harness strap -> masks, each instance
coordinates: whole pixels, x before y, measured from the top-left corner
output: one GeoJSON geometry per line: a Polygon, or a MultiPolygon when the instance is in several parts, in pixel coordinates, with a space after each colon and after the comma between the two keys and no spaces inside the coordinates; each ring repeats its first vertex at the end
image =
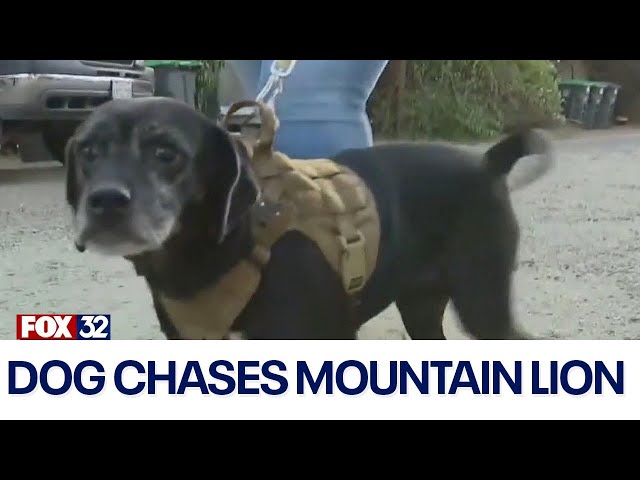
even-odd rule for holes
{"type": "Polygon", "coordinates": [[[253,233],[255,244],[252,254],[252,258],[260,267],[264,267],[270,260],[270,251],[273,246],[286,232],[293,221],[294,213],[293,209],[287,205],[280,205],[276,206],[268,204],[263,201],[254,207],[254,212],[253,233]]]}
{"type": "Polygon", "coordinates": [[[253,148],[254,156],[257,153],[263,156],[268,156],[272,153],[276,132],[279,125],[277,118],[263,103],[250,100],[245,100],[236,102],[230,106],[225,119],[224,126],[228,131],[229,127],[229,118],[236,112],[247,107],[253,107],[257,109],[261,119],[261,126],[259,136],[253,148]]]}
{"type": "Polygon", "coordinates": [[[271,247],[287,230],[292,220],[293,212],[285,206],[278,208],[262,202],[255,206],[254,238],[255,244],[249,257],[241,260],[214,284],[200,291],[195,297],[185,301],[173,299],[159,294],[159,300],[171,319],[182,319],[178,330],[182,338],[214,340],[225,338],[231,330],[233,324],[257,290],[261,280],[262,270],[269,262],[271,247]]]}

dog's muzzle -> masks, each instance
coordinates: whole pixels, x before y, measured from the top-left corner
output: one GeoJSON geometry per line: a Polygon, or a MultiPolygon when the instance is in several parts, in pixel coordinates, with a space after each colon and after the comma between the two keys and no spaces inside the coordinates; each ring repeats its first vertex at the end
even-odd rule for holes
{"type": "Polygon", "coordinates": [[[85,202],[83,216],[84,220],[80,221],[81,229],[75,241],[75,247],[80,252],[85,252],[87,243],[97,236],[102,237],[101,243],[105,242],[105,238],[115,239],[123,232],[128,230],[128,226],[130,222],[132,207],[132,199],[130,190],[123,185],[117,184],[103,184],[93,187],[88,193],[85,202]]]}
{"type": "Polygon", "coordinates": [[[124,217],[129,211],[131,204],[131,194],[129,190],[123,186],[102,186],[95,189],[88,194],[86,207],[88,216],[95,221],[116,222],[124,217]]]}

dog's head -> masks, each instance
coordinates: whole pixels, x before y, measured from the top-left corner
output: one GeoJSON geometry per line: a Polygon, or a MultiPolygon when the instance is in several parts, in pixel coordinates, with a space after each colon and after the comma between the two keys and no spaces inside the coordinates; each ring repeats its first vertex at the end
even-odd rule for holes
{"type": "Polygon", "coordinates": [[[246,149],[215,123],[185,103],[167,98],[155,97],[146,99],[114,100],[96,109],[68,142],[66,150],[66,199],[72,210],[77,247],[81,250],[85,248],[110,255],[131,256],[160,249],[169,238],[183,230],[185,222],[203,229],[199,234],[206,234],[220,242],[257,200],[258,189],[251,176],[246,149]]]}

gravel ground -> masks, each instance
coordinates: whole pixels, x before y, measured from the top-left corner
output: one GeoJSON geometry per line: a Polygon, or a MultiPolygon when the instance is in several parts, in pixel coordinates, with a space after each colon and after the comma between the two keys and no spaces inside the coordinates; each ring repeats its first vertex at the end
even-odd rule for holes
{"type": "MultiPolygon", "coordinates": [[[[515,276],[515,309],[520,323],[531,332],[554,338],[599,339],[640,339],[640,131],[623,130],[594,135],[582,134],[577,138],[558,140],[559,165],[545,178],[514,195],[514,205],[522,227],[519,268],[515,276]]],[[[0,157],[0,339],[15,339],[15,314],[37,312],[108,313],[112,315],[112,336],[117,339],[161,339],[145,285],[124,260],[104,258],[90,253],[80,254],[74,250],[68,230],[69,216],[63,202],[63,169],[53,164],[20,165],[0,157]]],[[[361,338],[401,339],[406,337],[396,309],[392,307],[361,329],[361,338]]],[[[455,313],[449,310],[445,323],[445,331],[449,338],[465,338],[458,327],[455,313]]]]}

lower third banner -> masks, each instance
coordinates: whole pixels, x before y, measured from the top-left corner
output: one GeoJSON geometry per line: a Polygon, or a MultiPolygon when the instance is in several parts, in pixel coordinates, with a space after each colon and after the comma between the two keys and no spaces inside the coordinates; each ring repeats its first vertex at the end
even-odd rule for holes
{"type": "Polygon", "coordinates": [[[335,341],[111,341],[107,342],[23,341],[0,341],[0,419],[640,419],[640,342],[632,341],[335,341]]]}

